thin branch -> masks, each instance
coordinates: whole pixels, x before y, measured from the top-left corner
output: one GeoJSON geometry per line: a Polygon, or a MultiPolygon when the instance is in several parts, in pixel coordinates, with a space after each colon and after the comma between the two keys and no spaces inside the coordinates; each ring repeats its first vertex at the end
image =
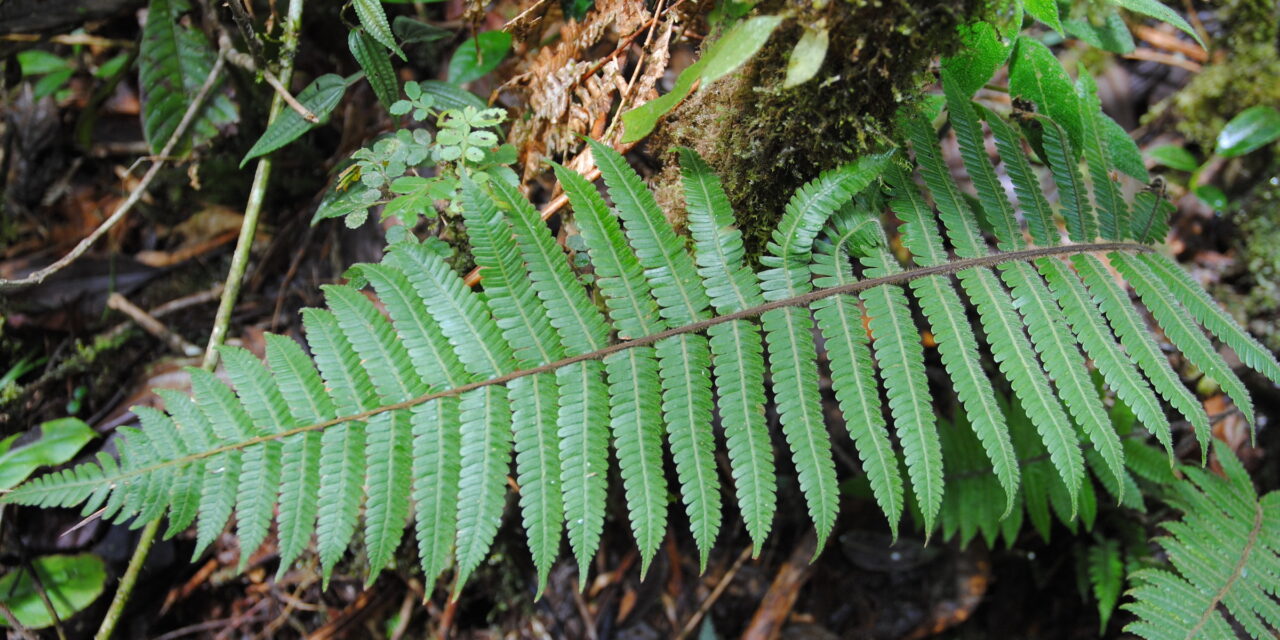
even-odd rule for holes
{"type": "Polygon", "coordinates": [[[250,56],[237,51],[233,51],[227,55],[230,62],[248,71],[260,73],[265,81],[271,86],[278,96],[293,110],[310,123],[319,123],[319,117],[294,97],[281,80],[266,67],[257,65],[250,56]]]}
{"type": "Polygon", "coordinates": [[[26,640],[38,640],[38,637],[24,626],[20,622],[10,608],[2,601],[0,601],[0,614],[6,621],[11,629],[13,629],[26,640]]]}
{"type": "MultiPolygon", "coordinates": [[[[1125,252],[1150,253],[1156,250],[1148,245],[1124,242],[1108,242],[1033,248],[1019,251],[994,253],[981,257],[962,259],[938,265],[912,269],[889,275],[857,281],[834,287],[816,289],[805,294],[768,302],[764,304],[674,328],[639,338],[619,342],[599,350],[569,357],[545,365],[516,371],[496,377],[422,395],[408,400],[267,435],[257,436],[204,451],[138,468],[112,476],[114,482],[137,476],[143,476],[168,467],[185,465],[224,453],[286,438],[301,433],[317,431],[348,422],[362,422],[383,413],[408,409],[436,399],[456,396],[480,388],[507,383],[520,378],[552,372],[575,363],[600,359],[625,350],[652,345],[665,339],[679,335],[702,332],[714,326],[737,320],[754,318],[773,310],[791,307],[808,307],[817,301],[837,295],[857,293],[877,286],[906,283],[926,276],[954,274],[971,268],[986,268],[1017,261],[1030,261],[1041,257],[1066,256],[1089,253],[1125,252]]],[[[73,482],[59,485],[64,490],[78,484],[73,482]]],[[[0,503],[11,490],[0,491],[0,503]]],[[[94,484],[101,483],[102,478],[86,482],[94,484]]]]}
{"type": "Polygon", "coordinates": [[[38,284],[78,259],[102,236],[122,220],[144,195],[151,183],[170,159],[174,150],[202,109],[204,101],[215,85],[224,67],[229,50],[225,47],[219,49],[215,63],[175,129],[158,155],[153,158],[151,166],[126,199],[112,215],[61,259],[48,266],[22,278],[11,280],[0,279],[0,291],[38,284]]]}
{"type": "Polygon", "coordinates": [[[1202,69],[1202,65],[1194,61],[1171,54],[1144,47],[1139,47],[1128,53],[1123,55],[1123,57],[1129,59],[1149,61],[1185,69],[1193,73],[1199,73],[1202,69]]]}
{"type": "Polygon", "coordinates": [[[189,357],[200,355],[201,350],[173,331],[142,309],[138,307],[118,292],[113,292],[108,296],[107,306],[123,313],[146,331],[167,344],[175,351],[184,356],[189,357]]]}

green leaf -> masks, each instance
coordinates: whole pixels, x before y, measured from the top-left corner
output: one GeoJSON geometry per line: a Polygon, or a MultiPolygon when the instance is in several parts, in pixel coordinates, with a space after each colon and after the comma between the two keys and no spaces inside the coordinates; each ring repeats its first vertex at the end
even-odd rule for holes
{"type": "Polygon", "coordinates": [[[1063,33],[1063,26],[1060,20],[1058,4],[1056,0],[1024,0],[1023,3],[1026,13],[1052,28],[1060,33],[1063,33]]]}
{"type": "Polygon", "coordinates": [[[708,47],[699,60],[682,71],[670,93],[623,113],[624,134],[621,142],[628,143],[637,141],[647,136],[657,124],[658,119],[667,113],[686,97],[698,80],[702,81],[700,86],[705,89],[710,83],[731,72],[755,55],[782,20],[781,16],[757,16],[736,24],[708,47]]]}
{"type": "Polygon", "coordinates": [[[461,85],[484,76],[498,66],[509,52],[512,42],[512,34],[495,30],[480,33],[460,44],[450,61],[448,67],[448,81],[455,85],[461,85]]]}
{"type": "Polygon", "coordinates": [[[1221,212],[1230,206],[1230,200],[1223,190],[1216,186],[1212,185],[1196,185],[1192,191],[1197,197],[1208,206],[1215,211],[1221,212]]]}
{"type": "Polygon", "coordinates": [[[1270,106],[1260,105],[1245,110],[1230,120],[1217,137],[1216,154],[1226,157],[1234,157],[1246,154],[1268,144],[1280,138],[1280,111],[1270,106]]]}
{"type": "Polygon", "coordinates": [[[392,22],[392,30],[404,45],[429,43],[452,37],[453,32],[428,23],[422,22],[406,16],[396,16],[392,22]]]}
{"type": "Polygon", "coordinates": [[[1167,23],[1181,30],[1189,35],[1204,48],[1209,47],[1185,19],[1168,7],[1157,0],[1110,0],[1116,5],[1137,13],[1145,15],[1167,23]]]}
{"type": "Polygon", "coordinates": [[[86,443],[98,435],[86,424],[77,418],[60,418],[39,425],[40,435],[38,439],[15,448],[9,448],[19,435],[12,436],[0,442],[0,490],[10,489],[27,479],[30,474],[39,467],[60,465],[72,459],[86,443]]]}
{"type": "Polygon", "coordinates": [[[1072,82],[1054,54],[1043,44],[1032,38],[1021,36],[1018,40],[1010,65],[1010,94],[1033,102],[1040,113],[1046,114],[1067,130],[1073,148],[1079,148],[1082,137],[1078,99],[1072,82]]]}
{"type": "Polygon", "coordinates": [[[1161,145],[1148,150],[1148,157],[1157,163],[1180,171],[1193,172],[1199,167],[1199,163],[1192,154],[1183,147],[1176,145],[1161,145]]]}
{"type": "Polygon", "coordinates": [[[962,45],[956,54],[944,59],[942,63],[943,68],[948,71],[956,83],[960,92],[967,98],[971,96],[985,85],[1008,58],[1014,43],[1005,43],[993,25],[983,20],[959,27],[962,45]]]}
{"type": "Polygon", "coordinates": [[[1105,113],[1099,112],[1099,124],[1101,128],[1101,134],[1105,141],[1112,166],[1123,173],[1139,181],[1146,182],[1150,180],[1150,176],[1145,166],[1141,151],[1136,143],[1127,131],[1118,123],[1105,113]]]}
{"type": "Polygon", "coordinates": [[[396,44],[388,20],[379,0],[353,0],[355,11],[361,23],[370,36],[404,60],[406,57],[404,53],[396,44]]]}
{"type": "Polygon", "coordinates": [[[1128,27],[1118,12],[1112,9],[1102,19],[1100,24],[1096,23],[1089,17],[1065,20],[1064,25],[1067,33],[1095,47],[1114,53],[1123,55],[1132,52],[1136,46],[1128,27]]]}
{"type": "MultiPolygon", "coordinates": [[[[51,555],[36,557],[30,563],[36,579],[22,565],[0,577],[0,603],[7,607],[22,626],[28,629],[43,629],[54,625],[55,621],[41,596],[42,591],[52,604],[58,620],[65,621],[94,602],[103,592],[106,580],[105,562],[92,552],[75,555],[51,555]]],[[[0,627],[10,627],[6,619],[0,617],[0,627]]]]}
{"type": "MultiPolygon", "coordinates": [[[[150,0],[140,48],[140,87],[142,91],[142,114],[144,134],[152,151],[158,154],[167,142],[183,117],[191,99],[200,89],[213,66],[216,55],[201,30],[181,25],[179,18],[191,8],[187,0],[150,0]]],[[[220,127],[235,122],[238,116],[234,104],[219,91],[222,79],[218,79],[187,133],[185,142],[178,147],[179,152],[215,137],[220,127]]]]}
{"type": "Polygon", "coordinates": [[[383,47],[362,29],[356,29],[349,32],[348,45],[353,56],[361,66],[376,96],[383,106],[388,108],[399,99],[399,85],[389,57],[383,47]]]}
{"type": "Polygon", "coordinates": [[[31,49],[17,53],[17,59],[21,69],[21,74],[25,77],[48,74],[64,70],[72,66],[71,62],[49,52],[36,49],[31,49]]]}
{"type": "Polygon", "coordinates": [[[424,80],[417,83],[421,89],[424,96],[431,96],[434,100],[434,104],[441,109],[448,109],[461,110],[467,107],[473,107],[480,111],[488,107],[485,101],[469,91],[447,82],[432,80],[424,80]]]}
{"type": "Polygon", "coordinates": [[[283,109],[240,162],[242,168],[249,160],[268,154],[289,144],[305,133],[325,122],[341,100],[350,82],[335,74],[325,74],[316,79],[297,95],[297,99],[321,120],[317,123],[310,123],[293,109],[283,109]]]}
{"type": "Polygon", "coordinates": [[[829,43],[829,31],[825,28],[806,30],[794,47],[789,58],[783,88],[790,88],[805,83],[814,77],[820,68],[826,56],[829,43]]]}

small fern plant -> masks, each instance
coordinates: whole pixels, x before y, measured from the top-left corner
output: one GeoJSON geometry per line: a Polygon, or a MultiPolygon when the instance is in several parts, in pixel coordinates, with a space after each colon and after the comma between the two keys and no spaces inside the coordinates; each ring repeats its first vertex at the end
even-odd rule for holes
{"type": "Polygon", "coordinates": [[[37,478],[2,497],[8,503],[72,507],[136,525],[168,514],[170,536],[196,522],[197,555],[235,518],[244,563],[276,524],[282,572],[298,558],[314,535],[325,580],[359,532],[372,579],[391,561],[410,518],[424,576],[433,581],[450,567],[462,585],[486,556],[501,522],[513,452],[520,513],[541,589],[565,536],[584,573],[600,544],[610,472],[615,466],[644,572],[668,527],[664,440],[674,462],[678,493],[704,564],[721,526],[723,489],[714,452],[726,447],[737,506],[758,552],[776,512],[776,469],[765,409],[769,389],[819,543],[832,533],[840,492],[821,401],[815,325],[825,344],[833,389],[874,496],[896,533],[908,488],[927,532],[935,529],[945,493],[944,434],[965,428],[993,469],[1001,517],[1011,514],[1024,479],[999,394],[1010,389],[1074,517],[1084,499],[1086,459],[1093,459],[1124,500],[1124,449],[1092,381],[1087,356],[1109,389],[1173,457],[1167,405],[1186,418],[1207,447],[1209,418],[1158,347],[1151,330],[1103,258],[1134,288],[1158,325],[1189,362],[1217,382],[1251,422],[1254,414],[1243,385],[1206,338],[1201,325],[1236,351],[1243,362],[1280,381],[1280,364],[1153,245],[1166,234],[1168,205],[1150,191],[1122,199],[1090,78],[1081,76],[1086,181],[1071,140],[1052,118],[1024,113],[1021,130],[1034,132],[1061,196],[1055,212],[1042,191],[1019,128],[973,102],[944,76],[946,104],[977,198],[962,192],[945,165],[935,129],[919,116],[902,121],[903,146],[824,173],[792,196],[756,273],[745,264],[741,237],[719,181],[695,152],[680,151],[691,245],[673,229],[638,175],[607,145],[589,142],[613,206],[579,174],[555,165],[589,258],[593,281],[586,285],[529,202],[505,180],[461,181],[462,213],[484,291],[470,290],[447,262],[449,248],[437,240],[393,242],[381,263],[353,266],[349,284],[324,287],[328,308],[303,310],[308,353],[289,337],[267,336],[265,365],[244,349],[222,350],[229,386],[210,373],[192,370],[193,396],[161,390],[165,411],[137,407],[142,428],[126,430],[118,455],[37,478]],[[966,421],[940,426],[926,379],[921,327],[930,330],[966,421]],[[982,140],[982,121],[992,130],[1027,231],[987,157],[982,140]],[[909,263],[892,248],[891,235],[911,254],[909,263]],[[885,200],[899,227],[881,219],[885,200]],[[1071,241],[1060,239],[1058,215],[1071,241]],[[370,286],[385,312],[362,289],[370,286]]]}

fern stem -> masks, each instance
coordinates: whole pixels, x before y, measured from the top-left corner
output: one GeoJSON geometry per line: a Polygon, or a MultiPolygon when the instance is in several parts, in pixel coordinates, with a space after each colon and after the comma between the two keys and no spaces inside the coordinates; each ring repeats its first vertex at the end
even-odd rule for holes
{"type": "MultiPolygon", "coordinates": [[[[202,364],[202,368],[211,372],[216,366],[218,357],[217,347],[223,343],[238,295],[267,189],[272,167],[270,155],[259,160],[245,210],[240,233],[202,364]]],[[[150,520],[141,532],[137,545],[106,614],[95,636],[95,640],[107,640],[113,632],[125,608],[160,527],[161,519],[150,520]]],[[[284,25],[283,44],[280,53],[280,82],[287,86],[292,77],[295,56],[298,46],[304,0],[290,0],[284,25]]],[[[268,125],[286,108],[286,102],[276,93],[269,112],[268,125]]],[[[218,72],[225,57],[225,48],[213,71],[218,72]]],[[[174,134],[174,138],[180,137],[182,130],[181,126],[174,134]]]]}
{"type": "Polygon", "coordinates": [[[383,413],[408,409],[435,399],[455,396],[479,388],[507,383],[515,379],[554,371],[569,365],[590,360],[598,360],[615,353],[639,347],[651,346],[666,338],[683,334],[701,332],[718,325],[738,320],[757,317],[768,311],[788,307],[807,307],[816,301],[843,294],[857,293],[877,286],[907,283],[926,276],[952,274],[972,268],[993,267],[1009,262],[1034,260],[1041,257],[1114,252],[1150,253],[1156,250],[1151,246],[1128,242],[1110,242],[1041,247],[1013,252],[995,253],[858,281],[834,287],[821,288],[802,294],[666,330],[639,338],[624,341],[596,351],[572,356],[542,366],[514,371],[503,375],[431,393],[357,413],[270,434],[252,437],[239,442],[121,473],[113,477],[122,479],[148,474],[158,469],[189,464],[194,461],[307,432],[321,430],[347,422],[364,421],[383,413]]]}

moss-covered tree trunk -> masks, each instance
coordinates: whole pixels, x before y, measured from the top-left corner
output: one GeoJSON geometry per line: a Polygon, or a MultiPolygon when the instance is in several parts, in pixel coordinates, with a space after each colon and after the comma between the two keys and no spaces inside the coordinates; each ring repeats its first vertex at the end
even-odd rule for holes
{"type": "MultiPolygon", "coordinates": [[[[792,13],[760,52],[737,73],[690,97],[668,117],[648,144],[653,152],[666,155],[673,146],[688,146],[698,151],[719,172],[742,227],[750,256],[758,257],[793,190],[824,171],[887,143],[891,118],[900,105],[916,101],[932,78],[931,61],[954,50],[958,43],[956,26],[986,15],[986,0],[944,0],[921,2],[882,0],[816,0],[800,4],[775,0],[759,4],[758,13],[792,13]],[[823,64],[813,79],[796,87],[783,88],[789,55],[806,28],[828,28],[831,40],[823,64]]],[[[668,156],[655,185],[666,209],[678,225],[683,219],[676,163],[668,156]]]]}

